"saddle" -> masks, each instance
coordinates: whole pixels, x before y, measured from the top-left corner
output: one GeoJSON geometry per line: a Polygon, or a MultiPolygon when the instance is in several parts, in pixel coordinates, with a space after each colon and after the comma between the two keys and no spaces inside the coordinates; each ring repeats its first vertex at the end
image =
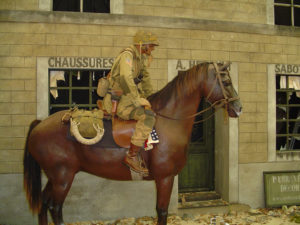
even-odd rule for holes
{"type": "Polygon", "coordinates": [[[111,90],[112,98],[112,113],[111,115],[109,114],[104,110],[103,109],[101,100],[98,100],[97,103],[98,108],[104,112],[104,117],[107,118],[111,117],[112,121],[112,132],[113,138],[117,145],[121,147],[128,148],[130,147],[131,138],[134,132],[136,124],[136,120],[125,120],[121,119],[117,116],[116,115],[116,111],[118,103],[120,96],[124,93],[120,90],[111,90]]]}
{"type": "Polygon", "coordinates": [[[112,132],[114,140],[116,143],[118,145],[124,148],[129,148],[130,146],[131,138],[134,132],[136,124],[136,121],[134,120],[123,120],[115,116],[112,121],[112,132]]]}

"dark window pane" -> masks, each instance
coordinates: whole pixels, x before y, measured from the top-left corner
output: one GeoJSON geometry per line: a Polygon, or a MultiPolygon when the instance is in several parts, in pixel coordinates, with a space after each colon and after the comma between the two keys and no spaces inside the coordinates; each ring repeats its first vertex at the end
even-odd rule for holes
{"type": "Polygon", "coordinates": [[[294,0],[294,5],[300,5],[300,0],[294,0]]]}
{"type": "Polygon", "coordinates": [[[286,93],[284,92],[277,92],[276,95],[276,104],[287,104],[287,102],[286,93]]]}
{"type": "Polygon", "coordinates": [[[97,94],[96,89],[92,91],[92,104],[96,104],[97,102],[97,100],[102,99],[104,98],[102,98],[97,94]]]}
{"type": "Polygon", "coordinates": [[[298,92],[292,92],[290,96],[289,103],[290,104],[300,104],[300,98],[298,97],[297,97],[296,93],[298,92]]]}
{"type": "Polygon", "coordinates": [[[87,0],[83,1],[83,11],[86,12],[106,13],[110,13],[110,1],[108,0],[87,0]]]}
{"type": "Polygon", "coordinates": [[[53,0],[53,11],[75,11],[79,12],[80,10],[80,0],[53,0]]]}
{"type": "Polygon", "coordinates": [[[289,144],[288,149],[291,150],[295,149],[299,150],[300,149],[300,145],[299,136],[291,136],[289,140],[289,144]]]}
{"type": "Polygon", "coordinates": [[[276,0],[273,2],[278,3],[285,3],[290,4],[291,2],[291,0],[276,0]]]}
{"type": "Polygon", "coordinates": [[[276,133],[279,134],[286,134],[287,132],[286,126],[286,122],[276,122],[276,133]]]}
{"type": "Polygon", "coordinates": [[[57,87],[69,87],[70,85],[69,79],[70,77],[70,73],[69,71],[65,71],[64,76],[65,80],[58,80],[57,83],[57,87]]]}
{"type": "Polygon", "coordinates": [[[277,137],[276,140],[276,148],[277,150],[286,149],[286,145],[287,139],[286,137],[277,137]]]}
{"type": "Polygon", "coordinates": [[[298,8],[294,7],[294,26],[299,26],[300,28],[300,8],[298,8]]]}
{"type": "Polygon", "coordinates": [[[70,83],[62,80],[58,80],[57,83],[57,87],[68,87],[68,83],[70,83]]]}
{"type": "Polygon", "coordinates": [[[286,113],[287,111],[285,107],[276,107],[276,119],[279,120],[283,120],[287,118],[287,114],[286,113]]]}
{"type": "Polygon", "coordinates": [[[276,6],[274,7],[275,15],[275,24],[278,25],[292,25],[291,20],[291,9],[290,7],[286,7],[276,6]]]}
{"type": "Polygon", "coordinates": [[[72,93],[72,103],[75,104],[88,104],[89,102],[89,90],[73,90],[72,93]]]}
{"type": "Polygon", "coordinates": [[[291,106],[289,109],[289,118],[292,119],[296,119],[300,117],[300,100],[299,96],[298,98],[294,92],[290,97],[289,104],[293,105],[293,107],[291,106]],[[295,105],[299,105],[298,107],[294,106],[295,105]]]}
{"type": "Polygon", "coordinates": [[[72,80],[72,86],[75,87],[89,87],[89,71],[81,71],[80,73],[76,72],[77,73],[73,73],[72,80]]]}
{"type": "Polygon", "coordinates": [[[50,94],[50,104],[69,104],[69,90],[63,90],[51,89],[50,94]],[[55,99],[53,95],[56,95],[57,93],[57,97],[55,99]]]}
{"type": "MultiPolygon", "coordinates": [[[[289,133],[292,134],[298,134],[299,132],[299,122],[290,122],[289,125],[289,133]]],[[[295,118],[291,118],[289,119],[293,119],[295,118]]]]}

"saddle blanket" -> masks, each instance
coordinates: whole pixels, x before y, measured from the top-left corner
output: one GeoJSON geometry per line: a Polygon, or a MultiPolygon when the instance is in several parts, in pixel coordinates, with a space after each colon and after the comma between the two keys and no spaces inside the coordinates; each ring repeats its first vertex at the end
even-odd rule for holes
{"type": "MultiPolygon", "coordinates": [[[[111,120],[109,120],[103,119],[104,126],[105,130],[103,138],[97,143],[93,145],[96,146],[108,148],[121,148],[115,142],[112,136],[112,125],[111,120]]],[[[159,143],[159,139],[157,134],[154,128],[153,128],[152,132],[149,135],[148,139],[145,141],[144,148],[145,151],[153,149],[153,144],[159,143]]],[[[67,138],[75,141],[77,140],[71,135],[69,130],[68,129],[67,138]]]]}
{"type": "Polygon", "coordinates": [[[153,129],[151,133],[149,135],[148,139],[145,141],[144,148],[145,151],[153,149],[153,144],[155,144],[159,143],[159,138],[157,134],[155,129],[153,129]]]}

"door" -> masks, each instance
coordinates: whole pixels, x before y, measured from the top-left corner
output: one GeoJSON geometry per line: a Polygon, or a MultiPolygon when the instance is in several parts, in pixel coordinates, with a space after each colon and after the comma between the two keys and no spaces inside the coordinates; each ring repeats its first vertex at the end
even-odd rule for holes
{"type": "MultiPolygon", "coordinates": [[[[179,175],[179,192],[181,193],[214,190],[214,116],[204,122],[199,123],[194,125],[189,146],[188,151],[188,158],[187,163],[179,175]]],[[[195,121],[203,120],[203,119],[207,118],[215,112],[212,108],[203,114],[196,117],[195,121]]],[[[198,112],[206,108],[210,105],[203,100],[202,100],[199,106],[198,112]]]]}

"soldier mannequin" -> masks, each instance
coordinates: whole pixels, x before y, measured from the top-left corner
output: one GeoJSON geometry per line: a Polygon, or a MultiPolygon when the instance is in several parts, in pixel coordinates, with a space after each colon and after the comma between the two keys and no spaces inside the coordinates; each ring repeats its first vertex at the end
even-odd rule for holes
{"type": "MultiPolygon", "coordinates": [[[[145,174],[148,174],[148,168],[143,167],[137,156],[145,141],[148,137],[155,123],[155,115],[151,109],[151,105],[146,98],[152,94],[153,92],[150,75],[147,71],[146,59],[148,56],[148,60],[152,59],[151,53],[158,44],[157,37],[150,32],[138,31],[134,38],[134,44],[128,48],[124,49],[115,60],[111,70],[110,83],[109,89],[114,90],[122,90],[123,94],[120,99],[116,113],[118,117],[127,120],[133,119],[137,121],[136,128],[131,140],[131,145],[124,159],[124,163],[130,167],[135,171],[145,174]]],[[[103,108],[109,112],[111,112],[111,99],[113,96],[108,92],[104,98],[103,103],[103,108]]]]}

